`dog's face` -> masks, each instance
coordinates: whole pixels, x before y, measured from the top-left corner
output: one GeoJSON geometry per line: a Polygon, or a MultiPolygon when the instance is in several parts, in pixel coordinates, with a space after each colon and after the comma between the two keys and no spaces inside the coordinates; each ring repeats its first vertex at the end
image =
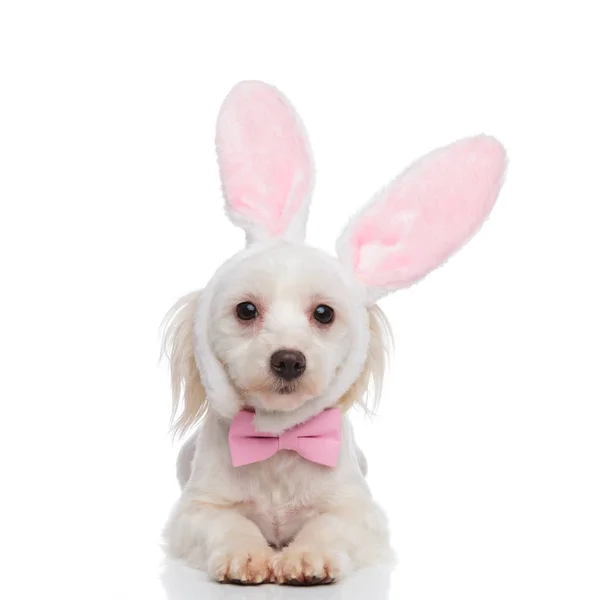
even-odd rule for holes
{"type": "Polygon", "coordinates": [[[237,392],[242,405],[264,411],[291,411],[325,392],[348,355],[353,335],[358,328],[369,328],[367,313],[344,278],[336,260],[321,252],[303,245],[281,244],[277,248],[253,255],[237,263],[217,287],[211,303],[211,321],[209,327],[209,339],[212,349],[237,392]]]}

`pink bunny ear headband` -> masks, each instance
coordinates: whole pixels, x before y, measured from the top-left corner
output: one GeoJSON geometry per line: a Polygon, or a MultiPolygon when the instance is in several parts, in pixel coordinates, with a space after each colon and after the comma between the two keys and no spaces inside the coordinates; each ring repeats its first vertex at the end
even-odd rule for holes
{"type": "MultiPolygon", "coordinates": [[[[349,223],[336,243],[339,261],[321,252],[316,260],[331,262],[330,267],[338,269],[361,309],[367,308],[387,293],[411,285],[442,263],[477,231],[491,210],[502,184],[506,162],[504,149],[494,138],[482,135],[460,141],[435,151],[417,161],[378,193],[349,223]]],[[[224,101],[217,122],[216,144],[222,183],[229,218],[246,232],[247,246],[220,267],[201,293],[194,322],[195,356],[204,386],[213,406],[226,418],[233,418],[238,406],[237,394],[212,348],[208,333],[211,320],[211,303],[220,282],[226,280],[241,262],[265,251],[277,251],[277,244],[293,243],[314,258],[316,254],[303,244],[314,177],[314,169],[305,131],[293,108],[280,92],[265,83],[248,81],[235,86],[224,101]]],[[[254,421],[261,431],[276,433],[303,421],[334,404],[349,388],[364,365],[369,343],[369,328],[356,327],[347,359],[325,393],[295,410],[281,415],[257,412],[254,421]]]]}
{"type": "MultiPolygon", "coordinates": [[[[340,260],[366,289],[365,296],[369,304],[388,293],[412,284],[440,265],[473,236],[485,221],[496,200],[503,182],[506,165],[506,154],[501,144],[493,137],[480,135],[461,140],[432,152],[418,160],[375,195],[362,211],[353,217],[338,239],[337,252],[340,260]]],[[[246,232],[248,245],[258,242],[281,239],[297,242],[303,242],[314,177],[314,169],[307,137],[301,122],[289,102],[276,88],[257,80],[238,83],[225,99],[218,118],[216,139],[221,178],[229,218],[246,232]]]]}

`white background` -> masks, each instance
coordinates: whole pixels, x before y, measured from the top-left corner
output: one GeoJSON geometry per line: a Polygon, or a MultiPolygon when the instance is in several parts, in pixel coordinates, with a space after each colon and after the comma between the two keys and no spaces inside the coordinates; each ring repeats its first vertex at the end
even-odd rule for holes
{"type": "Polygon", "coordinates": [[[122,599],[306,598],[390,600],[426,598],[598,598],[600,594],[600,529],[599,208],[598,31],[592,2],[316,2],[186,2],[120,1],[85,2],[4,0],[0,6],[0,373],[0,597],[122,599]],[[251,590],[206,584],[201,576],[173,565],[164,568],[156,540],[175,495],[174,449],[168,437],[169,395],[166,365],[157,366],[160,320],[176,298],[203,285],[218,265],[243,244],[243,236],[224,217],[213,147],[213,125],[221,101],[235,81],[258,78],[276,84],[293,100],[309,131],[319,171],[308,241],[329,250],[346,219],[383,183],[422,153],[481,130],[501,138],[511,159],[506,183],[492,217],[468,247],[422,284],[382,301],[397,336],[397,349],[378,420],[357,419],[358,434],[370,461],[372,490],[389,511],[399,563],[394,572],[363,573],[345,584],[306,591],[265,586],[251,590]]]}

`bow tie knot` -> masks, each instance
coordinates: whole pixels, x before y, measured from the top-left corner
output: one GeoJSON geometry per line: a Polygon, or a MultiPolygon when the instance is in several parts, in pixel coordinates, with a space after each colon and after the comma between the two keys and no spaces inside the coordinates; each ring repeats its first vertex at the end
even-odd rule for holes
{"type": "Polygon", "coordinates": [[[265,460],[282,450],[294,451],[307,460],[322,465],[333,467],[337,464],[339,453],[341,433],[341,414],[339,408],[331,408],[322,412],[305,422],[295,426],[279,435],[258,432],[254,426],[254,413],[247,411],[240,411],[233,419],[229,433],[229,444],[233,467],[237,467],[265,460]]]}
{"type": "Polygon", "coordinates": [[[292,429],[283,432],[278,438],[279,450],[288,450],[298,452],[299,448],[299,439],[295,431],[292,429]]]}

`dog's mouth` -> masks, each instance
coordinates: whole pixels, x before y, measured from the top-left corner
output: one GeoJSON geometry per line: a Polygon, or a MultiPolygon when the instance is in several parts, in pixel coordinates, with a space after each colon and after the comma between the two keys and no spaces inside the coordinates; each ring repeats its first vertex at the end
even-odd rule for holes
{"type": "Polygon", "coordinates": [[[322,391],[316,380],[307,373],[291,381],[275,376],[271,373],[265,375],[248,382],[236,380],[231,374],[227,364],[221,362],[231,382],[239,394],[240,402],[247,407],[271,411],[286,411],[294,410],[306,402],[319,395],[322,391]]]}
{"type": "Polygon", "coordinates": [[[277,390],[274,391],[280,395],[288,395],[293,394],[296,390],[295,386],[291,386],[286,384],[275,389],[277,390]]]}
{"type": "Polygon", "coordinates": [[[287,396],[295,394],[303,394],[314,395],[316,392],[311,382],[304,377],[299,378],[291,381],[281,378],[272,378],[267,385],[267,389],[272,393],[282,396],[287,396]]]}
{"type": "Polygon", "coordinates": [[[245,393],[265,393],[274,394],[280,396],[287,396],[299,393],[305,392],[306,385],[302,377],[294,381],[289,381],[282,378],[275,378],[271,377],[266,380],[261,382],[257,385],[251,386],[244,389],[245,393]]]}
{"type": "Polygon", "coordinates": [[[301,377],[297,380],[289,382],[284,379],[271,377],[256,385],[242,388],[238,388],[244,401],[247,405],[265,410],[276,411],[286,411],[293,410],[315,396],[314,385],[310,385],[310,382],[301,377]]]}

